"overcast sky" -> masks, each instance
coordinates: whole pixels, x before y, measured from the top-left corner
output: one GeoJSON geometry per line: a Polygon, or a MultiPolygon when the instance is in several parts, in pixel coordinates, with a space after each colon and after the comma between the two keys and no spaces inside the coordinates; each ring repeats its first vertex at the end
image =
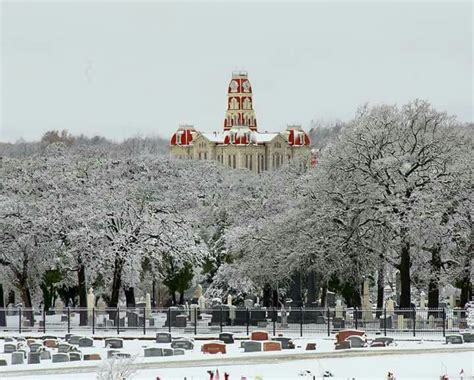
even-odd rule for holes
{"type": "Polygon", "coordinates": [[[367,2],[231,2],[219,3],[103,2],[20,2],[1,2],[1,110],[0,141],[30,140],[39,139],[46,130],[67,129],[74,134],[101,135],[117,140],[136,135],[158,135],[168,138],[181,122],[193,123],[201,131],[222,130],[227,86],[233,69],[248,70],[253,89],[256,114],[260,130],[279,131],[289,123],[299,123],[308,128],[311,120],[350,119],[361,104],[384,102],[402,104],[417,97],[429,100],[439,109],[457,115],[461,121],[473,121],[473,78],[472,3],[436,2],[409,3],[367,2]]]}

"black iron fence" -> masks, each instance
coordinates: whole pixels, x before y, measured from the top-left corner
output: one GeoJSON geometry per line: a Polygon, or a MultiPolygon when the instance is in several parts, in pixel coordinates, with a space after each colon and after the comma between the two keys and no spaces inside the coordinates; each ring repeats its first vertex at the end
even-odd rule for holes
{"type": "Polygon", "coordinates": [[[263,308],[244,308],[225,305],[203,309],[191,304],[191,307],[150,308],[144,307],[127,308],[123,307],[111,308],[66,308],[49,310],[29,308],[0,308],[0,331],[11,331],[21,333],[34,332],[38,333],[59,332],[63,333],[86,332],[93,334],[109,333],[113,334],[128,333],[144,335],[161,331],[167,331],[181,334],[202,335],[216,335],[221,332],[231,332],[246,335],[255,330],[266,330],[271,334],[283,333],[294,336],[302,336],[316,334],[328,336],[342,329],[360,329],[373,334],[406,334],[415,336],[452,333],[469,329],[467,311],[463,309],[374,309],[368,310],[337,307],[333,308],[297,308],[285,309],[263,308]]]}

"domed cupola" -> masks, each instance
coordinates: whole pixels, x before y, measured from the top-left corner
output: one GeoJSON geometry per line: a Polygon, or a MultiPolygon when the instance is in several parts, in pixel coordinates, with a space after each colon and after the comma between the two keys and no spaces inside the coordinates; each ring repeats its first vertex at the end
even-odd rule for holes
{"type": "Polygon", "coordinates": [[[192,125],[180,125],[180,126],[176,132],[172,135],[170,143],[172,145],[188,146],[192,145],[192,142],[197,132],[196,131],[192,125]]]}
{"type": "Polygon", "coordinates": [[[231,80],[228,87],[227,100],[227,109],[224,122],[224,130],[226,131],[230,129],[234,126],[245,126],[254,131],[257,131],[257,124],[254,110],[253,109],[252,90],[250,82],[249,83],[247,72],[240,71],[238,72],[233,72],[231,80]]]}
{"type": "Polygon", "coordinates": [[[287,140],[289,145],[292,146],[301,146],[310,145],[310,141],[309,137],[303,129],[298,125],[292,125],[287,127],[286,134],[287,140]]]}

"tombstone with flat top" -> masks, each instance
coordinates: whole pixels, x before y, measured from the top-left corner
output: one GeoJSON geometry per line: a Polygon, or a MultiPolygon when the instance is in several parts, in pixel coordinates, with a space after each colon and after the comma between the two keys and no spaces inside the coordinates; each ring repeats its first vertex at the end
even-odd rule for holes
{"type": "Polygon", "coordinates": [[[163,350],[162,348],[150,347],[144,349],[144,356],[147,357],[159,357],[163,356],[163,350]]]}
{"type": "Polygon", "coordinates": [[[57,353],[52,356],[52,363],[60,363],[69,362],[69,355],[65,353],[57,353]]]}
{"type": "Polygon", "coordinates": [[[171,343],[172,339],[171,334],[169,333],[156,333],[156,343],[171,343]]]}
{"type": "Polygon", "coordinates": [[[11,359],[11,363],[12,365],[23,364],[24,362],[24,354],[21,352],[13,352],[12,355],[11,359]]]}
{"type": "Polygon", "coordinates": [[[41,354],[38,352],[29,352],[28,355],[28,359],[27,363],[30,364],[39,364],[41,361],[41,354]]]}

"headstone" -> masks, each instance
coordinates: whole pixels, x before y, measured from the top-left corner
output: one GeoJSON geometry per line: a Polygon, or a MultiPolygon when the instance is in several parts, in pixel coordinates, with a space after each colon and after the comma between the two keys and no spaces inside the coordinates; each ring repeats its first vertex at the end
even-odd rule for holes
{"type": "Polygon", "coordinates": [[[350,349],[351,347],[351,342],[349,341],[341,341],[343,342],[336,343],[335,348],[337,350],[346,349],[350,349]]]}
{"type": "Polygon", "coordinates": [[[7,361],[4,359],[0,359],[0,366],[7,366],[7,361]]]}
{"type": "Polygon", "coordinates": [[[74,335],[69,338],[69,343],[73,345],[79,345],[79,340],[84,337],[80,336],[74,335]]]}
{"type": "Polygon", "coordinates": [[[117,354],[121,352],[118,350],[108,350],[107,353],[107,358],[110,359],[112,358],[117,354]]]}
{"type": "Polygon", "coordinates": [[[336,302],[335,311],[335,318],[339,318],[342,319],[343,317],[343,309],[342,302],[339,298],[336,302]]]}
{"type": "Polygon", "coordinates": [[[64,302],[58,297],[55,302],[54,309],[55,307],[55,313],[58,314],[63,314],[64,302]]]}
{"type": "Polygon", "coordinates": [[[97,304],[97,311],[100,313],[104,313],[107,306],[107,305],[104,300],[100,297],[99,298],[97,304]]]}
{"type": "Polygon", "coordinates": [[[173,355],[176,356],[181,355],[185,355],[185,350],[181,348],[175,348],[173,352],[173,355]]]}
{"type": "Polygon", "coordinates": [[[176,318],[176,322],[175,326],[181,328],[185,328],[187,325],[187,316],[185,315],[177,315],[176,318]]]}
{"type": "Polygon", "coordinates": [[[465,333],[461,333],[462,337],[463,337],[463,341],[466,343],[474,343],[474,333],[471,333],[467,332],[465,333]]]}
{"type": "Polygon", "coordinates": [[[95,296],[92,288],[90,288],[87,297],[87,301],[88,319],[90,320],[92,319],[93,311],[92,311],[95,306],[95,296]]]}
{"type": "Polygon", "coordinates": [[[55,339],[44,339],[43,341],[43,345],[48,348],[57,348],[58,344],[58,341],[55,339]]]}
{"type": "Polygon", "coordinates": [[[434,329],[435,327],[435,319],[434,315],[430,315],[428,318],[428,325],[429,329],[434,329]]]}
{"type": "Polygon", "coordinates": [[[151,316],[151,298],[150,293],[146,293],[145,300],[145,312],[146,318],[150,318],[151,316]]]}
{"type": "Polygon", "coordinates": [[[73,352],[69,353],[69,360],[72,361],[81,361],[82,359],[82,354],[78,352],[73,352]]]}
{"type": "Polygon", "coordinates": [[[381,342],[386,346],[393,345],[394,343],[394,338],[390,337],[376,337],[374,340],[374,342],[381,342]]]}
{"type": "Polygon", "coordinates": [[[266,341],[262,342],[263,351],[281,351],[282,347],[281,343],[277,341],[273,341],[273,340],[271,341],[266,341]]]}
{"type": "Polygon", "coordinates": [[[286,309],[283,307],[282,306],[281,313],[281,328],[285,328],[288,327],[288,315],[286,309]]]}
{"type": "Polygon", "coordinates": [[[144,351],[144,356],[147,357],[159,357],[163,356],[163,349],[161,348],[151,347],[149,348],[145,348],[144,351]]]}
{"type": "Polygon", "coordinates": [[[351,336],[347,338],[346,339],[346,340],[351,342],[351,348],[358,348],[365,347],[366,345],[366,341],[362,338],[359,336],[351,336]]]}
{"type": "Polygon", "coordinates": [[[24,362],[24,354],[21,352],[13,352],[12,355],[11,360],[11,364],[14,365],[19,364],[23,364],[24,362]]]}
{"type": "Polygon", "coordinates": [[[171,348],[164,348],[162,349],[163,355],[164,356],[173,356],[173,349],[171,348]]]}
{"type": "Polygon", "coordinates": [[[405,327],[404,322],[404,316],[402,314],[398,314],[397,317],[398,326],[398,330],[404,330],[405,327]]]}
{"type": "Polygon", "coordinates": [[[66,353],[70,351],[73,346],[67,343],[60,343],[58,346],[58,353],[66,353]]]}
{"type": "Polygon", "coordinates": [[[219,334],[219,340],[222,341],[227,344],[233,344],[234,342],[234,335],[235,334],[231,333],[224,332],[219,334]]]}
{"type": "Polygon", "coordinates": [[[283,337],[275,337],[271,339],[277,341],[278,341],[281,343],[282,349],[294,349],[295,347],[295,346],[291,338],[283,337]]]}
{"type": "Polygon", "coordinates": [[[28,355],[28,359],[27,363],[30,364],[39,364],[41,360],[41,354],[38,352],[29,352],[28,355]]]}
{"type": "Polygon", "coordinates": [[[100,354],[84,354],[83,359],[85,361],[90,361],[101,360],[101,358],[100,354]]]}
{"type": "Polygon", "coordinates": [[[250,339],[253,341],[267,341],[269,338],[268,332],[267,331],[263,331],[258,330],[251,332],[250,337],[250,339]]]}
{"type": "Polygon", "coordinates": [[[172,340],[171,335],[170,333],[156,333],[156,343],[171,343],[172,340]]]}
{"type": "Polygon", "coordinates": [[[78,343],[79,347],[93,347],[93,342],[94,342],[92,338],[86,337],[82,337],[79,341],[78,343]]]}
{"type": "Polygon", "coordinates": [[[5,337],[4,340],[5,343],[15,342],[16,340],[12,337],[5,337]]]}
{"type": "Polygon", "coordinates": [[[127,353],[120,352],[115,354],[115,357],[122,359],[129,359],[131,358],[131,354],[127,353]]]}
{"type": "Polygon", "coordinates": [[[220,353],[225,354],[226,352],[226,347],[225,343],[218,341],[214,342],[204,343],[201,347],[201,352],[205,353],[214,354],[220,353]]]}
{"type": "Polygon", "coordinates": [[[198,304],[199,308],[201,311],[202,313],[206,308],[206,300],[204,296],[202,294],[198,299],[198,304]]]}
{"type": "Polygon", "coordinates": [[[4,353],[12,353],[16,351],[17,349],[17,345],[13,343],[5,343],[4,346],[4,353]]]}
{"type": "Polygon", "coordinates": [[[258,352],[262,351],[262,341],[246,341],[244,347],[244,352],[258,352]]]}
{"type": "Polygon", "coordinates": [[[117,338],[107,338],[104,340],[105,346],[106,347],[108,347],[114,349],[123,348],[123,339],[117,338]]]}
{"type": "Polygon", "coordinates": [[[63,353],[52,354],[52,363],[58,363],[69,362],[69,354],[63,353]]]}
{"type": "Polygon", "coordinates": [[[310,350],[316,350],[317,344],[315,343],[307,343],[305,350],[307,351],[310,350]]]}
{"type": "Polygon", "coordinates": [[[47,350],[42,350],[40,353],[40,359],[43,360],[50,360],[51,358],[51,352],[47,350]]]}
{"type": "Polygon", "coordinates": [[[136,313],[127,311],[126,314],[128,325],[128,327],[133,328],[139,327],[138,326],[138,316],[136,313]]]}
{"type": "Polygon", "coordinates": [[[444,338],[446,339],[446,344],[463,344],[463,339],[462,335],[457,334],[453,334],[452,335],[448,335],[444,338]]]}
{"type": "Polygon", "coordinates": [[[179,340],[174,340],[171,344],[171,348],[179,348],[187,350],[192,350],[194,347],[194,343],[188,339],[177,339],[179,340]]]}
{"type": "Polygon", "coordinates": [[[30,352],[39,352],[44,346],[42,344],[38,343],[34,343],[30,345],[30,352]]]}

